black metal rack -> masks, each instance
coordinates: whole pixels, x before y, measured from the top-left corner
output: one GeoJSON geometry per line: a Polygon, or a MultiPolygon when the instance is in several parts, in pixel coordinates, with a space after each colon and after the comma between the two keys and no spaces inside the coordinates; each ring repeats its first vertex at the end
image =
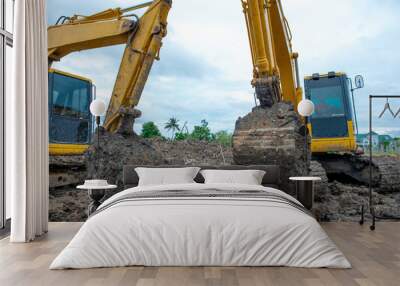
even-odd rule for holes
{"type": "MultiPolygon", "coordinates": [[[[372,223],[370,226],[370,230],[375,230],[376,219],[384,220],[387,219],[400,219],[400,217],[393,216],[389,217],[377,216],[375,210],[373,203],[372,194],[373,187],[372,186],[372,129],[372,115],[373,99],[385,99],[396,98],[400,99],[400,95],[369,95],[369,210],[372,217],[372,223]]],[[[361,218],[359,222],[361,224],[365,223],[364,222],[365,207],[364,204],[361,207],[361,218]]]]}

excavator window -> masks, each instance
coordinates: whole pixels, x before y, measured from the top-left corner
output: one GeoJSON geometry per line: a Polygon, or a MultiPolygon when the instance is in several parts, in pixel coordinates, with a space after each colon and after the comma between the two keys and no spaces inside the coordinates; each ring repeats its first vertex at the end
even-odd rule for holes
{"type": "Polygon", "coordinates": [[[82,79],[76,76],[57,72],[49,72],[49,131],[50,143],[62,143],[85,144],[90,142],[92,122],[89,107],[92,97],[92,85],[90,81],[82,79]]]}
{"type": "Polygon", "coordinates": [[[315,118],[322,118],[343,117],[345,114],[345,109],[343,100],[343,96],[337,96],[342,94],[342,86],[326,86],[324,87],[315,88],[310,90],[310,97],[316,107],[313,116],[315,118]]]}
{"type": "Polygon", "coordinates": [[[53,111],[53,114],[77,118],[89,118],[89,94],[90,90],[89,83],[85,81],[78,79],[55,73],[53,79],[52,99],[53,103],[52,107],[53,111]]]}
{"type": "Polygon", "coordinates": [[[313,139],[343,138],[347,138],[350,136],[349,123],[352,119],[352,114],[349,101],[349,94],[346,75],[340,75],[334,76],[333,72],[315,79],[312,77],[305,80],[305,88],[306,98],[312,100],[315,106],[315,111],[310,120],[312,127],[312,135],[313,139]]]}

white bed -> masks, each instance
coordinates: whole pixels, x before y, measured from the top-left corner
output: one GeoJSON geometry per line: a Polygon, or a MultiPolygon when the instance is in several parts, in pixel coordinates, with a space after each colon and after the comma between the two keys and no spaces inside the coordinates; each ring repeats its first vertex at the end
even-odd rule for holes
{"type": "Polygon", "coordinates": [[[50,269],[106,267],[135,265],[156,266],[277,266],[351,268],[350,263],[327,235],[315,219],[298,208],[278,200],[249,197],[197,197],[183,196],[121,200],[122,198],[148,191],[156,192],[175,191],[205,192],[212,190],[234,192],[243,190],[250,191],[264,191],[272,196],[277,195],[298,204],[292,197],[276,189],[253,185],[227,184],[201,184],[193,183],[152,186],[144,186],[128,189],[115,195],[103,203],[99,209],[104,209],[88,219],[73,239],[51,264],[50,269]]]}

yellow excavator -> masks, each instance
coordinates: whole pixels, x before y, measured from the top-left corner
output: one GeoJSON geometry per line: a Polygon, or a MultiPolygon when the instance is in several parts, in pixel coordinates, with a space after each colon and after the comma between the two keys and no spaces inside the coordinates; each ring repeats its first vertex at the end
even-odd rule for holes
{"type": "MultiPolygon", "coordinates": [[[[56,24],[48,27],[48,48],[49,68],[53,61],[58,61],[72,52],[121,44],[126,45],[104,122],[104,128],[110,132],[132,132],[133,120],[141,114],[135,107],[139,101],[154,59],[158,59],[163,37],[166,35],[168,13],[171,7],[171,0],[155,0],[124,9],[118,8],[110,9],[88,16],[75,15],[71,17],[61,16],[56,24]],[[143,8],[148,8],[140,18],[131,12],[143,8]]],[[[281,100],[291,102],[295,109],[302,98],[297,61],[299,54],[292,52],[291,35],[288,23],[284,15],[281,0],[241,0],[246,22],[253,66],[253,77],[251,82],[261,106],[270,106],[281,100]]],[[[91,139],[92,121],[88,107],[95,94],[95,87],[89,79],[50,68],[49,78],[50,154],[82,154],[86,149],[91,139]]],[[[335,144],[341,150],[353,149],[354,145],[346,140],[337,139],[335,144]]],[[[312,94],[313,85],[308,83],[307,92],[312,94]]],[[[316,129],[309,125],[309,129],[316,133],[316,129]]],[[[352,129],[347,120],[344,124],[352,129]]],[[[324,152],[330,149],[325,147],[324,152]]],[[[348,132],[348,136],[354,136],[348,132]]]]}
{"type": "Polygon", "coordinates": [[[140,116],[140,112],[134,108],[138,103],[154,60],[159,58],[159,52],[162,42],[162,38],[166,35],[167,17],[172,2],[168,0],[158,0],[137,5],[124,9],[118,8],[110,9],[88,16],[75,15],[71,17],[61,16],[55,25],[48,27],[49,90],[49,119],[50,155],[82,154],[90,144],[92,129],[92,120],[89,110],[89,106],[94,96],[94,86],[89,79],[50,68],[52,62],[61,60],[65,56],[73,52],[121,44],[126,45],[104,122],[104,128],[110,132],[131,132],[134,118],[140,116]],[[146,11],[140,18],[130,12],[147,7],[146,11]]]}

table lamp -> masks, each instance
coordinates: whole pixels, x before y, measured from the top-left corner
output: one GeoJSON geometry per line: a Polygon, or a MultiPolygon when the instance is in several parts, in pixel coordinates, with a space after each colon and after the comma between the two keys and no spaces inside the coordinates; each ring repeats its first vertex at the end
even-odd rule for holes
{"type": "Polygon", "coordinates": [[[312,101],[308,99],[305,99],[301,100],[297,107],[298,113],[305,118],[305,130],[304,128],[305,136],[305,161],[307,164],[308,148],[307,133],[307,129],[308,117],[312,115],[314,113],[315,107],[312,101]]]}
{"type": "Polygon", "coordinates": [[[96,123],[97,127],[96,130],[97,134],[97,138],[96,157],[96,162],[95,166],[96,176],[98,175],[98,156],[100,141],[100,132],[99,128],[100,124],[100,116],[104,115],[106,108],[105,104],[102,100],[96,99],[91,102],[90,107],[90,111],[93,116],[95,116],[96,123]]]}

